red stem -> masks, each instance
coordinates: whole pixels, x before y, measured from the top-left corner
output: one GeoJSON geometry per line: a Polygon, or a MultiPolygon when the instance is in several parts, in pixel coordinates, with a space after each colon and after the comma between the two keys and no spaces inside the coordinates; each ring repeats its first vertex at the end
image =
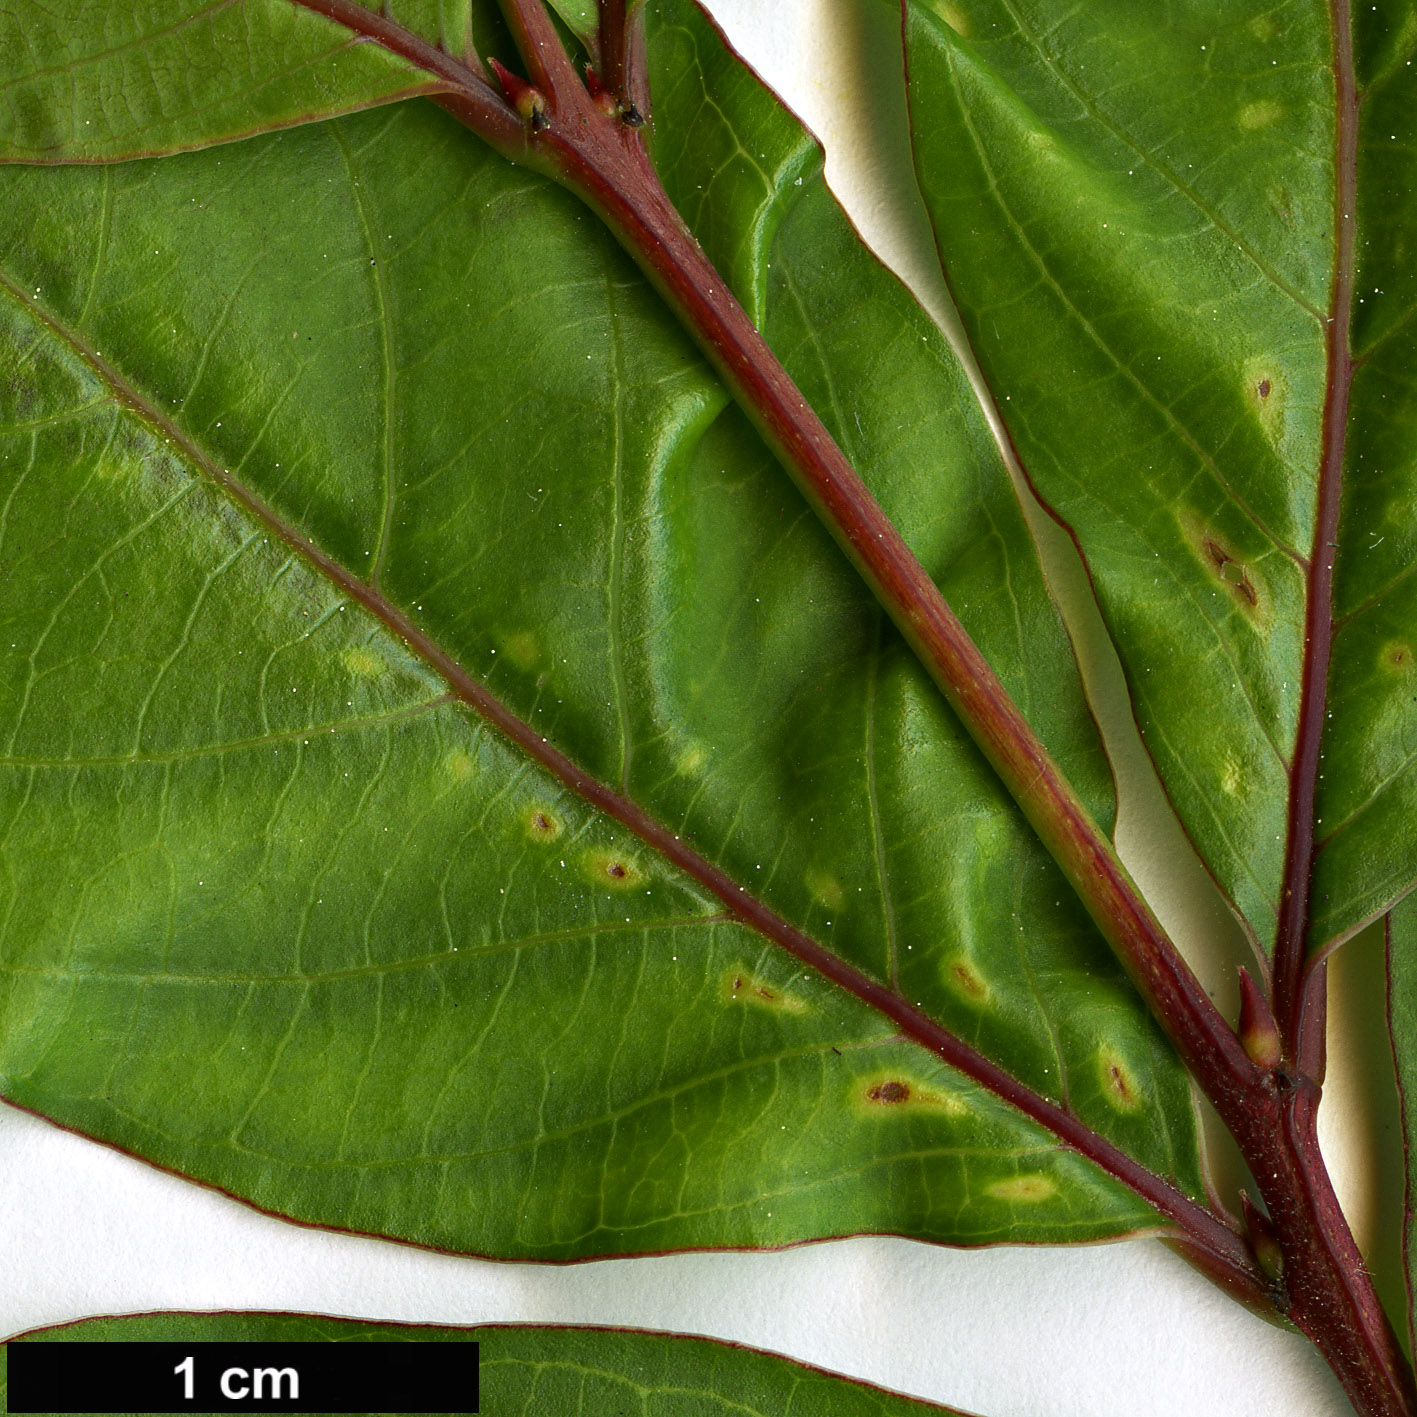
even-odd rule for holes
{"type": "Polygon", "coordinates": [[[518,115],[507,107],[480,67],[473,68],[407,30],[390,19],[351,0],[291,0],[296,5],[322,15],[375,42],[447,83],[449,97],[455,101],[458,117],[501,151],[519,144],[523,125],[518,115]]]}
{"type": "Polygon", "coordinates": [[[581,93],[583,89],[547,10],[539,3],[525,3],[521,0],[500,0],[500,6],[525,63],[532,83],[549,97],[569,91],[581,93]]]}
{"type": "Polygon", "coordinates": [[[1232,1131],[1265,1202],[1284,1257],[1278,1299],[1280,1309],[1323,1353],[1359,1413],[1367,1417],[1408,1417],[1417,1412],[1417,1387],[1400,1343],[1377,1298],[1364,1261],[1341,1210],[1319,1148],[1316,1126],[1320,1090],[1316,1082],[1280,1070],[1266,1075],[1264,1088],[1250,1099],[1248,1124],[1232,1131]]]}
{"type": "Polygon", "coordinates": [[[1247,1140],[1238,1134],[1284,1248],[1290,1318],[1322,1349],[1360,1412],[1410,1412],[1417,1406],[1410,1366],[1375,1294],[1365,1265],[1337,1200],[1317,1143],[1316,1115],[1325,1063],[1326,965],[1309,953],[1311,887],[1315,854],[1316,801],[1333,639],[1333,580],[1354,366],[1350,331],[1355,278],[1357,139],[1360,127],[1349,0],[1330,0],[1332,66],[1336,104],[1334,278],[1327,327],[1327,385],[1322,426],[1317,525],[1308,570],[1305,657],[1295,755],[1290,772],[1288,840],[1273,968],[1273,1004],[1284,1055],[1293,1063],[1269,1079],[1282,1085],[1267,1108],[1257,1109],[1257,1128],[1266,1134],[1247,1140]],[[1258,1112],[1277,1111],[1261,1123],[1258,1112]]]}
{"type": "Polygon", "coordinates": [[[1258,1071],[1151,911],[1106,838],[926,572],[769,348],[663,192],[637,134],[604,122],[581,121],[597,110],[577,92],[550,96],[552,122],[533,141],[554,174],[596,210],[681,317],[912,646],[1055,858],[1194,1072],[1213,1081],[1216,1091],[1236,1098],[1258,1078],[1258,1071]]]}
{"type": "Polygon", "coordinates": [[[625,80],[625,64],[628,33],[625,0],[598,0],[598,40],[600,76],[608,88],[617,92],[622,90],[625,80]]]}
{"type": "Polygon", "coordinates": [[[607,88],[624,102],[641,121],[648,118],[649,96],[643,26],[630,14],[625,0],[599,0],[599,44],[601,77],[607,88]]]}

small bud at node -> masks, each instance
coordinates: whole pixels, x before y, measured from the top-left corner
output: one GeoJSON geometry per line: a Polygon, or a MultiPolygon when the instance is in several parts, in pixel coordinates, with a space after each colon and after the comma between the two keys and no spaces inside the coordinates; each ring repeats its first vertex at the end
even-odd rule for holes
{"type": "Polygon", "coordinates": [[[1248,1195],[1242,1193],[1241,1200],[1242,1214],[1256,1259],[1265,1276],[1274,1284],[1281,1283],[1283,1272],[1283,1255],[1274,1227],[1268,1216],[1256,1206],[1248,1195]]]}
{"type": "Polygon", "coordinates": [[[1240,1003],[1239,1036],[1246,1053],[1257,1066],[1270,1071],[1277,1066],[1282,1056],[1282,1046],[1279,1031],[1270,1007],[1262,992],[1245,969],[1240,968],[1240,1003]]]}
{"type": "Polygon", "coordinates": [[[509,71],[495,59],[489,58],[489,66],[497,79],[505,97],[534,131],[542,131],[549,126],[544,95],[537,89],[509,71]]]}

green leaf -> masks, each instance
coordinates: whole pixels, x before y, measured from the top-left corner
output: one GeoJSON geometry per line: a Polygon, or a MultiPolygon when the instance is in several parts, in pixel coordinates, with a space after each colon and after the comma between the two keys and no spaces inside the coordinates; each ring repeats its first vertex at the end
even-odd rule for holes
{"type": "MultiPolygon", "coordinates": [[[[0,640],[5,861],[0,1086],[8,1099],[283,1214],[465,1251],[561,1258],[888,1231],[955,1243],[1103,1238],[1156,1224],[1137,1196],[915,1043],[853,988],[833,987],[776,944],[796,932],[947,1027],[1188,1194],[1204,1192],[1186,1078],[1033,834],[819,525],[641,277],[588,213],[547,182],[505,165],[432,106],[414,102],[158,161],[0,171],[5,634],[0,640]],[[760,934],[729,908],[771,911],[760,934]]],[[[686,3],[651,12],[659,159],[673,195],[1096,812],[1108,816],[1111,790],[1066,639],[993,438],[940,333],[866,251],[822,185],[817,151],[686,3]]]]}
{"type": "Polygon", "coordinates": [[[897,1395],[755,1350],[703,1339],[604,1329],[487,1326],[471,1328],[376,1323],[294,1314],[168,1314],[98,1319],[32,1332],[0,1347],[0,1404],[5,1410],[9,1349],[14,1343],[115,1342],[332,1343],[478,1343],[482,1417],[602,1416],[631,1408],[661,1417],[898,1417],[959,1411],[897,1395]]]}
{"type": "Polygon", "coordinates": [[[1355,7],[1359,95],[1357,264],[1335,251],[1335,60],[1327,6],[1182,4],[1159,26],[1148,6],[1104,0],[1062,15],[1041,0],[906,0],[907,48],[918,172],[951,288],[1028,477],[1077,537],[1125,670],[1144,738],[1186,830],[1260,944],[1272,946],[1280,903],[1313,868],[1309,947],[1337,942],[1391,906],[1417,879],[1417,773],[1413,753],[1413,501],[1417,488],[1406,373],[1413,358],[1412,280],[1403,246],[1412,216],[1414,79],[1409,61],[1412,9],[1404,0],[1355,7]],[[1347,357],[1358,359],[1347,439],[1329,479],[1341,492],[1337,535],[1320,520],[1326,396],[1343,385],[1347,357]],[[1315,852],[1300,851],[1285,878],[1292,781],[1299,815],[1316,771],[1315,852]],[[1300,696],[1306,668],[1332,634],[1328,702],[1319,675],[1310,729],[1300,732],[1300,696]],[[1335,360],[1327,347],[1336,290],[1351,277],[1356,293],[1351,335],[1335,325],[1335,360]],[[1310,575],[1311,564],[1337,558],[1331,598],[1310,575]],[[1304,741],[1319,742],[1318,758],[1302,760],[1304,741]]]}
{"type": "Polygon", "coordinates": [[[1357,220],[1362,232],[1355,273],[1354,354],[1361,363],[1354,380],[1335,593],[1336,633],[1319,807],[1322,845],[1314,878],[1318,907],[1314,943],[1350,930],[1354,923],[1376,918],[1414,882],[1413,824],[1417,817],[1417,778],[1412,737],[1417,689],[1413,671],[1417,658],[1417,583],[1412,573],[1417,557],[1417,458],[1414,454],[1411,373],[1417,349],[1417,331],[1410,319],[1417,297],[1408,249],[1417,212],[1417,116],[1413,116],[1417,82],[1409,60],[1417,19],[1408,0],[1390,0],[1380,7],[1370,2],[1356,13],[1363,120],[1359,135],[1357,220]]]}
{"type": "Polygon", "coordinates": [[[100,0],[75,0],[58,7],[27,0],[0,13],[0,161],[92,161],[193,148],[385,102],[440,87],[428,73],[379,45],[355,42],[347,28],[290,0],[147,0],[115,7],[100,0]]]}
{"type": "Polygon", "coordinates": [[[595,33],[598,17],[598,0],[551,0],[552,6],[556,13],[574,34],[583,41],[589,42],[595,33]]]}

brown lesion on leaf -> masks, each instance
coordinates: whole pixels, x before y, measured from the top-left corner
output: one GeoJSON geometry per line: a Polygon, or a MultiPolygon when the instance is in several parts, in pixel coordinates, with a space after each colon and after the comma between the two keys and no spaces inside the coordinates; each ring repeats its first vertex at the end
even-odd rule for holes
{"type": "Polygon", "coordinates": [[[1110,1045],[1104,1045],[1097,1053],[1097,1071],[1104,1098],[1114,1110],[1125,1113],[1135,1113],[1145,1106],[1145,1097],[1135,1075],[1119,1051],[1110,1045]]]}
{"type": "Polygon", "coordinates": [[[642,886],[647,877],[636,861],[627,854],[613,851],[595,850],[587,853],[582,859],[582,872],[591,883],[617,891],[625,891],[642,886]]]}
{"type": "Polygon", "coordinates": [[[1259,595],[1248,569],[1232,555],[1217,541],[1211,537],[1204,537],[1203,542],[1204,550],[1218,578],[1232,588],[1237,598],[1253,609],[1258,607],[1259,595]]]}
{"type": "Polygon", "coordinates": [[[806,1002],[772,982],[761,978],[745,968],[736,968],[723,975],[722,992],[727,1002],[749,1005],[779,1013],[804,1014],[810,1010],[806,1002]]]}
{"type": "Polygon", "coordinates": [[[992,990],[987,980],[969,957],[958,955],[946,962],[944,969],[944,982],[951,991],[968,1003],[981,1008],[988,1003],[992,995],[992,990]]]}
{"type": "Polygon", "coordinates": [[[1218,584],[1217,593],[1226,596],[1230,603],[1262,630],[1269,618],[1268,598],[1263,581],[1252,560],[1246,559],[1226,536],[1213,526],[1190,516],[1183,516],[1181,520],[1182,531],[1208,575],[1218,584]]]}
{"type": "Polygon", "coordinates": [[[527,834],[530,839],[539,843],[550,843],[559,838],[563,830],[563,826],[558,816],[547,807],[533,804],[525,813],[524,821],[527,834]]]}
{"type": "Polygon", "coordinates": [[[857,1084],[858,1104],[865,1110],[878,1114],[884,1110],[925,1111],[958,1118],[970,1110],[962,1098],[946,1089],[928,1085],[896,1073],[885,1073],[873,1076],[857,1084]]]}
{"type": "Polygon", "coordinates": [[[868,1100],[882,1104],[889,1105],[906,1102],[910,1099],[911,1091],[908,1083],[892,1079],[872,1086],[867,1092],[868,1100]]]}
{"type": "Polygon", "coordinates": [[[1241,372],[1242,384],[1249,410],[1258,422],[1266,439],[1274,449],[1280,452],[1285,432],[1288,381],[1279,363],[1265,358],[1253,358],[1246,361],[1241,372]]]}

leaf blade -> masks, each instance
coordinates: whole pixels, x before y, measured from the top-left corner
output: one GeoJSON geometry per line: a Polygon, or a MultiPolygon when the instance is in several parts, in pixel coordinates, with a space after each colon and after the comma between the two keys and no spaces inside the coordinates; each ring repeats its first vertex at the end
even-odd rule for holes
{"type": "Polygon", "coordinates": [[[1351,429],[1335,581],[1331,719],[1326,726],[1323,773],[1318,784],[1314,943],[1342,938],[1378,915],[1412,887],[1410,824],[1416,784],[1409,747],[1412,718],[1410,626],[1417,611],[1410,571],[1414,554],[1408,511],[1414,491],[1405,372],[1413,358],[1412,289],[1404,247],[1412,216],[1411,106],[1414,80],[1402,45],[1412,23],[1410,6],[1394,4],[1359,12],[1356,19],[1359,76],[1365,83],[1357,159],[1358,192],[1353,349],[1358,363],[1351,394],[1351,429]]]}
{"type": "MultiPolygon", "coordinates": [[[[946,264],[991,383],[1011,390],[1004,413],[1037,488],[1077,532],[1124,666],[1146,743],[1191,839],[1264,949],[1274,942],[1280,902],[1312,874],[1312,901],[1299,927],[1312,951],[1345,939],[1411,887],[1417,853],[1408,822],[1407,706],[1403,699],[1400,634],[1406,591],[1370,604],[1408,548],[1400,531],[1409,460],[1389,411],[1393,376],[1363,352],[1366,333],[1405,308],[1390,244],[1403,224],[1404,161],[1391,146],[1406,128],[1408,71],[1388,65],[1393,97],[1360,95],[1357,273],[1335,251],[1340,179],[1335,86],[1346,63],[1318,12],[1229,17],[1198,6],[1164,36],[1174,88],[1142,84],[1155,50],[1108,41],[1131,33],[1138,16],[1121,3],[1060,27],[1046,26],[1032,3],[908,8],[908,48],[917,110],[917,164],[946,264]],[[1326,461],[1323,413],[1332,383],[1347,381],[1347,344],[1331,359],[1325,331],[1334,291],[1352,278],[1359,286],[1352,333],[1359,361],[1346,418],[1339,537],[1320,531],[1319,484],[1326,461]],[[1298,690],[1332,619],[1333,661],[1310,710],[1319,757],[1302,752],[1298,690]],[[1018,366],[1022,329],[1045,330],[1056,373],[1052,385],[1018,366]],[[1336,556],[1331,605],[1310,562],[1336,556]],[[1296,808],[1314,829],[1285,820],[1293,773],[1296,808]],[[968,202],[984,190],[991,215],[982,225],[968,202]],[[1385,563],[1369,550],[1392,527],[1385,563]],[[966,122],[961,104],[966,91],[980,99],[966,122]]],[[[1357,74],[1381,70],[1406,10],[1400,5],[1364,8],[1355,20],[1357,74]]]]}
{"type": "Polygon", "coordinates": [[[72,7],[58,14],[34,3],[10,8],[0,20],[0,45],[8,60],[0,85],[7,121],[0,123],[0,162],[99,161],[196,148],[442,88],[429,74],[381,46],[354,42],[348,29],[300,5],[229,0],[180,0],[179,4],[72,7]]]}

